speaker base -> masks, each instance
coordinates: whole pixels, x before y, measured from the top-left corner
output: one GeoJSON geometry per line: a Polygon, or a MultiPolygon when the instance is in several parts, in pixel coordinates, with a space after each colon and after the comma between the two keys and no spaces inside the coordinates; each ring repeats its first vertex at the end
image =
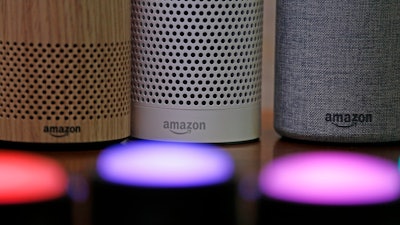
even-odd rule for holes
{"type": "Polygon", "coordinates": [[[396,132],[389,132],[385,133],[379,129],[379,132],[373,133],[355,133],[357,132],[350,133],[330,132],[332,133],[322,132],[319,133],[315,132],[297,131],[276,126],[274,128],[277,133],[281,136],[285,138],[302,141],[313,142],[329,143],[358,144],[373,144],[392,143],[399,142],[400,138],[396,132]]]}
{"type": "Polygon", "coordinates": [[[140,139],[167,141],[188,142],[211,143],[227,143],[240,142],[258,139],[260,132],[260,106],[257,104],[249,107],[241,108],[219,109],[197,110],[148,107],[139,105],[134,106],[133,110],[132,127],[132,137],[140,139]]]}
{"type": "Polygon", "coordinates": [[[118,139],[114,140],[98,142],[71,143],[45,143],[23,142],[0,141],[1,148],[6,149],[11,149],[31,151],[49,151],[53,152],[68,151],[72,152],[75,151],[80,151],[99,150],[112,145],[124,142],[128,140],[128,138],[118,139]]]}

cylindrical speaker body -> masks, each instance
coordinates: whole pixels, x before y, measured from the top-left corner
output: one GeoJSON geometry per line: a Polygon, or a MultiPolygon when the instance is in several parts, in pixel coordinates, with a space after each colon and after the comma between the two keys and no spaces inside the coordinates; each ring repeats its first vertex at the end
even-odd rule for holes
{"type": "Polygon", "coordinates": [[[221,1],[183,1],[139,0],[132,2],[133,64],[133,91],[132,136],[141,139],[218,143],[223,142],[235,142],[253,140],[259,138],[261,82],[262,30],[263,0],[221,1]]]}
{"type": "Polygon", "coordinates": [[[235,167],[234,162],[230,154],[221,149],[212,146],[195,144],[155,141],[136,141],[113,146],[101,152],[97,160],[95,175],[91,179],[92,207],[92,225],[107,225],[112,224],[127,225],[236,225],[235,211],[236,193],[235,167]]]}
{"type": "Polygon", "coordinates": [[[275,128],[281,135],[292,138],[306,140],[332,142],[386,142],[400,140],[400,13],[400,2],[395,0],[333,1],[322,1],[308,0],[304,1],[286,0],[277,0],[277,16],[275,98],[275,128]]]}
{"type": "Polygon", "coordinates": [[[130,88],[131,74],[130,0],[0,0],[0,118],[0,140],[5,141],[29,143],[84,143],[110,141],[126,138],[130,133],[130,88]]]}
{"type": "Polygon", "coordinates": [[[0,192],[0,215],[2,224],[24,225],[29,224],[54,225],[72,225],[72,219],[73,203],[68,193],[69,187],[69,178],[67,173],[59,162],[53,159],[37,153],[31,153],[20,151],[13,151],[4,149],[0,149],[0,181],[1,185],[0,192]]]}

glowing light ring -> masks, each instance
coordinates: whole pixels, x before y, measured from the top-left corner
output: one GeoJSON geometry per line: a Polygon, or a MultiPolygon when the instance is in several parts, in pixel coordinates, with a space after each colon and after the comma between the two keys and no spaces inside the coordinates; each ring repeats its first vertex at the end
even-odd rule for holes
{"type": "Polygon", "coordinates": [[[98,174],[105,180],[115,183],[128,185],[148,187],[190,187],[211,185],[221,183],[227,181],[233,176],[234,168],[234,164],[229,154],[218,148],[213,146],[202,144],[195,144],[164,142],[140,141],[117,145],[103,151],[98,158],[97,167],[98,174]]]}
{"type": "Polygon", "coordinates": [[[286,156],[276,159],[264,167],[259,178],[260,190],[266,195],[278,199],[286,201],[302,203],[328,205],[357,205],[374,204],[388,202],[398,199],[400,194],[400,182],[399,173],[395,163],[379,158],[363,154],[333,151],[324,151],[320,152],[300,153],[286,156]]]}
{"type": "Polygon", "coordinates": [[[55,160],[31,153],[15,151],[0,150],[0,205],[28,203],[49,200],[61,197],[66,194],[68,180],[67,175],[63,168],[55,160]]]}

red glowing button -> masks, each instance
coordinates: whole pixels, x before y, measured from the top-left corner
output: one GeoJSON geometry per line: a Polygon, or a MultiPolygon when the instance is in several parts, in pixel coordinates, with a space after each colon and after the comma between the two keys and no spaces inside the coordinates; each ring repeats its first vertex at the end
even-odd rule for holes
{"type": "Polygon", "coordinates": [[[55,160],[42,156],[31,153],[16,151],[0,151],[0,204],[19,204],[51,200],[65,195],[68,181],[67,175],[62,167],[55,160]]]}

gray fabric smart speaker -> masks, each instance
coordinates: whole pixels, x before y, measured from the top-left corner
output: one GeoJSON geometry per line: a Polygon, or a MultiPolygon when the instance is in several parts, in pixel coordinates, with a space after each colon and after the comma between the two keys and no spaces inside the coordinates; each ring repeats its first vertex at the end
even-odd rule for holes
{"type": "Polygon", "coordinates": [[[274,121],[276,131],[283,136],[296,139],[315,141],[359,143],[400,141],[400,0],[358,0],[328,1],[306,0],[301,1],[293,0],[277,0],[276,72],[275,79],[274,121]]]}

